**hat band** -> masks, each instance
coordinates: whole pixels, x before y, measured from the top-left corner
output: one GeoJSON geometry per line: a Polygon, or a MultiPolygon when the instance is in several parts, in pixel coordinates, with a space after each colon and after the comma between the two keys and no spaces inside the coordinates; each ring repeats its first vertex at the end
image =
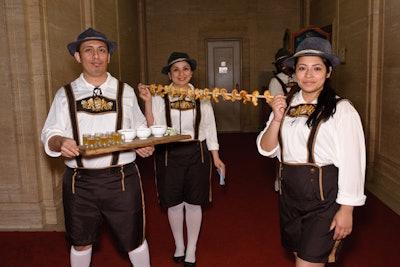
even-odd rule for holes
{"type": "Polygon", "coordinates": [[[289,57],[291,56],[282,56],[277,58],[276,58],[275,62],[276,60],[276,62],[289,57]]]}
{"type": "Polygon", "coordinates": [[[187,61],[190,59],[186,58],[178,58],[174,60],[169,63],[168,66],[170,66],[175,63],[183,61],[187,61]]]}
{"type": "Polygon", "coordinates": [[[109,41],[107,40],[102,37],[93,36],[89,36],[82,39],[76,41],[79,41],[83,42],[87,40],[89,41],[90,40],[99,40],[105,42],[109,41]]]}
{"type": "Polygon", "coordinates": [[[325,53],[319,50],[307,49],[308,50],[303,50],[296,53],[295,53],[293,57],[297,57],[300,56],[304,54],[323,54],[325,53]]]}

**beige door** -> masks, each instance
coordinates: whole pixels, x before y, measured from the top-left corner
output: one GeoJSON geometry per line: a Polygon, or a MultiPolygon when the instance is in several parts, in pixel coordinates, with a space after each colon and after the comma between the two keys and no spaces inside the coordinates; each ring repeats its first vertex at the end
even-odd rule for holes
{"type": "MultiPolygon", "coordinates": [[[[235,88],[240,89],[241,79],[241,40],[235,39],[213,39],[211,40],[207,40],[207,65],[208,83],[207,87],[213,91],[214,87],[225,88],[230,92],[235,88]]],[[[230,102],[232,101],[223,101],[219,96],[220,102],[218,103],[212,101],[214,108],[218,132],[240,132],[241,128],[240,121],[240,101],[230,102]]]]}

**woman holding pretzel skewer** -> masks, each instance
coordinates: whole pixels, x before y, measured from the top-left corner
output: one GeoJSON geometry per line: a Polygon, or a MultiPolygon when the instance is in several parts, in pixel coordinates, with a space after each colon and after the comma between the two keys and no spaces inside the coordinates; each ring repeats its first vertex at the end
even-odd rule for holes
{"type": "Polygon", "coordinates": [[[271,104],[272,112],[265,128],[259,135],[256,142],[260,154],[270,157],[279,157],[279,203],[281,239],[282,246],[294,253],[296,266],[323,266],[327,263],[336,261],[344,239],[353,231],[353,208],[365,204],[364,185],[366,160],[364,134],[359,114],[348,100],[340,98],[329,84],[333,68],[340,63],[339,58],[332,53],[331,46],[327,40],[316,37],[309,37],[300,43],[294,55],[282,63],[289,67],[294,67],[298,84],[301,90],[288,99],[281,95],[275,96],[271,104]]]}
{"type": "Polygon", "coordinates": [[[195,99],[187,95],[194,95],[194,86],[189,83],[196,66],[196,61],[192,59],[185,53],[173,52],[168,59],[167,64],[162,70],[162,74],[167,74],[172,83],[168,87],[188,91],[186,96],[167,94],[163,96],[151,94],[148,87],[139,83],[139,95],[145,103],[145,109],[144,113],[149,126],[162,124],[174,128],[178,134],[190,134],[193,138],[189,141],[185,141],[156,146],[155,159],[155,167],[158,195],[160,205],[167,210],[170,227],[175,241],[175,251],[173,257],[173,262],[182,263],[186,267],[196,266],[196,248],[202,221],[202,205],[211,202],[210,186],[212,158],[215,167],[225,175],[225,166],[219,156],[219,148],[214,113],[209,98],[195,99]],[[187,232],[187,245],[184,244],[184,224],[185,220],[187,232]]]}

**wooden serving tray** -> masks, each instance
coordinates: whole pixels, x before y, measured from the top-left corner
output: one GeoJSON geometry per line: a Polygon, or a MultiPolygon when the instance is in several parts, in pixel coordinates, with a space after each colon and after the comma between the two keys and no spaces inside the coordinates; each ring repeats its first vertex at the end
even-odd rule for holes
{"type": "Polygon", "coordinates": [[[154,145],[161,144],[169,143],[183,140],[192,138],[190,135],[173,135],[175,136],[170,136],[156,137],[152,136],[146,139],[142,140],[136,137],[133,141],[129,142],[125,142],[121,144],[104,147],[90,148],[86,148],[83,146],[78,146],[80,154],[84,156],[89,156],[103,154],[118,151],[128,150],[136,148],[154,145]]]}

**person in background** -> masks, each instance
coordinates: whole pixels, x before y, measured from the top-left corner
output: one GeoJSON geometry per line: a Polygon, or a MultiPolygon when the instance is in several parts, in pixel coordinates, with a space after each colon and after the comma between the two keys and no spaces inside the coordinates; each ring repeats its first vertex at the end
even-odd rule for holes
{"type": "MultiPolygon", "coordinates": [[[[175,251],[173,257],[173,262],[182,263],[186,267],[196,267],[196,248],[202,221],[202,205],[211,202],[211,155],[215,167],[226,174],[225,165],[219,157],[219,147],[216,126],[213,109],[210,100],[203,98],[202,100],[187,96],[183,98],[179,95],[152,96],[148,88],[140,82],[139,86],[139,95],[145,103],[144,112],[149,125],[166,125],[175,129],[178,134],[189,134],[193,138],[189,141],[176,142],[166,145],[156,145],[155,164],[157,187],[160,206],[167,209],[170,227],[175,241],[175,251]],[[187,237],[187,245],[184,244],[184,221],[186,221],[187,237]]],[[[191,91],[194,96],[194,86],[189,83],[196,68],[196,60],[189,58],[187,53],[173,52],[168,59],[166,66],[162,68],[162,73],[168,75],[171,82],[168,88],[172,87],[191,91]]]]}
{"type": "Polygon", "coordinates": [[[288,99],[281,95],[276,95],[271,105],[272,112],[265,128],[259,133],[256,142],[260,154],[270,157],[278,157],[280,162],[279,171],[279,205],[281,240],[282,246],[294,253],[296,266],[323,266],[327,263],[336,261],[345,238],[353,231],[353,207],[364,205],[366,200],[364,191],[366,156],[363,128],[358,112],[348,100],[340,98],[330,84],[330,78],[334,67],[340,64],[339,58],[332,52],[330,43],[324,39],[310,36],[300,43],[295,54],[284,61],[285,66],[294,67],[298,84],[301,90],[288,99]]]}
{"type": "Polygon", "coordinates": [[[291,56],[291,54],[288,50],[284,48],[280,48],[275,55],[275,61],[271,64],[274,64],[276,69],[273,76],[270,80],[268,87],[268,89],[273,96],[279,94],[287,95],[291,90],[291,88],[297,85],[296,80],[296,76],[295,76],[293,68],[283,65],[283,61],[291,56]]]}
{"type": "Polygon", "coordinates": [[[72,267],[90,267],[92,248],[97,238],[102,221],[106,220],[121,250],[126,251],[133,266],[138,267],[150,267],[149,249],[145,237],[145,216],[142,187],[138,168],[135,163],[136,154],[145,157],[152,155],[155,147],[151,146],[128,151],[111,153],[88,157],[81,156],[77,145],[82,144],[82,133],[97,133],[114,132],[122,128],[131,128],[135,129],[142,125],[146,125],[146,120],[139,107],[135,93],[132,87],[114,78],[107,70],[111,55],[115,51],[117,44],[107,39],[104,34],[93,29],[89,28],[78,36],[77,40],[69,43],[67,47],[69,52],[82,67],[82,74],[71,83],[59,89],[56,93],[41,134],[41,140],[44,145],[45,152],[52,157],[63,157],[66,166],[66,170],[63,176],[63,200],[65,220],[66,237],[71,245],[70,260],[72,267]]]}
{"type": "MultiPolygon", "coordinates": [[[[269,83],[268,88],[272,96],[278,95],[279,94],[287,96],[289,94],[291,95],[298,91],[298,87],[296,81],[296,79],[293,68],[283,65],[284,60],[290,57],[291,53],[285,48],[280,48],[275,55],[275,61],[271,64],[274,64],[276,69],[274,73],[274,77],[271,78],[269,83]]],[[[279,186],[278,177],[276,177],[274,184],[275,191],[279,191],[279,186]]]]}

